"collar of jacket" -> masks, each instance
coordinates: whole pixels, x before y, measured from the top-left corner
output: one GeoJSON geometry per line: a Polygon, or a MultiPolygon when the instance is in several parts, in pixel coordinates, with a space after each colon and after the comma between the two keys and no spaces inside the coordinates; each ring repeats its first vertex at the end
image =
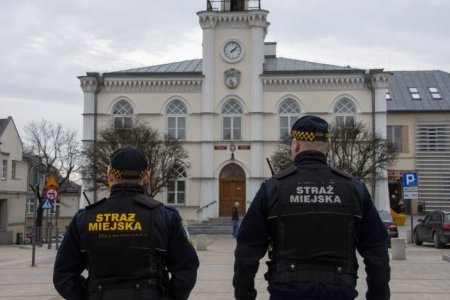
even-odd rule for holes
{"type": "Polygon", "coordinates": [[[328,166],[327,162],[326,155],[321,152],[317,151],[305,151],[300,153],[295,157],[294,161],[294,165],[298,167],[304,167],[308,165],[312,165],[317,166],[318,164],[326,166],[328,166]]]}
{"type": "Polygon", "coordinates": [[[112,186],[110,192],[110,196],[114,195],[115,194],[126,192],[133,192],[138,193],[145,194],[145,189],[142,185],[136,184],[116,184],[112,186]]]}

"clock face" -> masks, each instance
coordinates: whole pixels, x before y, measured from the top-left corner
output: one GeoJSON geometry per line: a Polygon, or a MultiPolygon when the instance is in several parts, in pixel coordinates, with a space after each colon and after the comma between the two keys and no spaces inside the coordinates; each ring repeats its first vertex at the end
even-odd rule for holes
{"type": "Polygon", "coordinates": [[[225,57],[229,59],[234,60],[238,59],[241,55],[242,51],[241,45],[238,42],[234,41],[229,41],[231,42],[227,42],[224,47],[224,53],[225,57]]]}

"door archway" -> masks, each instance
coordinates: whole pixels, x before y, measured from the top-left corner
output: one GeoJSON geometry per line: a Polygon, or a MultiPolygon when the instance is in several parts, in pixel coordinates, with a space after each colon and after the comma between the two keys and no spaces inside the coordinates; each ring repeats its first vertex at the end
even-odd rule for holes
{"type": "Polygon", "coordinates": [[[220,196],[219,199],[219,216],[231,216],[231,209],[235,202],[239,202],[239,215],[243,216],[245,212],[246,196],[245,172],[240,166],[234,163],[230,163],[223,168],[219,176],[220,180],[219,191],[220,196]]]}

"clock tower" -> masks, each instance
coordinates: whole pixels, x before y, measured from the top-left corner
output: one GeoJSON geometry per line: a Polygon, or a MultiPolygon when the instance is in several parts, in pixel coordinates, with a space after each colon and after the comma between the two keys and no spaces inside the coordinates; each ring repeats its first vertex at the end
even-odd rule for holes
{"type": "MultiPolygon", "coordinates": [[[[199,22],[203,30],[203,46],[202,69],[204,79],[202,85],[202,146],[201,150],[202,160],[202,167],[201,171],[202,183],[201,191],[202,199],[214,194],[214,182],[216,175],[212,167],[217,160],[217,154],[214,150],[214,144],[218,142],[232,145],[238,143],[250,145],[249,159],[245,165],[241,165],[246,171],[247,199],[255,194],[263,176],[263,168],[265,160],[262,153],[263,129],[263,97],[262,82],[260,77],[263,72],[264,54],[264,41],[269,25],[267,21],[268,11],[260,9],[260,0],[255,1],[247,0],[224,0],[220,1],[207,1],[207,10],[198,12],[199,22]],[[223,125],[217,117],[217,112],[221,112],[222,105],[229,99],[236,101],[242,108],[242,114],[246,116],[241,125],[242,131],[240,138],[224,139],[221,135],[221,129],[223,125]]],[[[235,161],[233,152],[233,159],[236,164],[240,163],[238,154],[235,161]]]]}

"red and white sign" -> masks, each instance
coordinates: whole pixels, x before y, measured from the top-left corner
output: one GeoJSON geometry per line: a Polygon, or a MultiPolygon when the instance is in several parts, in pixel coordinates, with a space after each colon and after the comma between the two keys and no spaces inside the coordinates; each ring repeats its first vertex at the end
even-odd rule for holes
{"type": "Polygon", "coordinates": [[[56,200],[58,196],[58,189],[53,188],[49,188],[44,190],[44,196],[43,198],[50,200],[56,200]]]}

